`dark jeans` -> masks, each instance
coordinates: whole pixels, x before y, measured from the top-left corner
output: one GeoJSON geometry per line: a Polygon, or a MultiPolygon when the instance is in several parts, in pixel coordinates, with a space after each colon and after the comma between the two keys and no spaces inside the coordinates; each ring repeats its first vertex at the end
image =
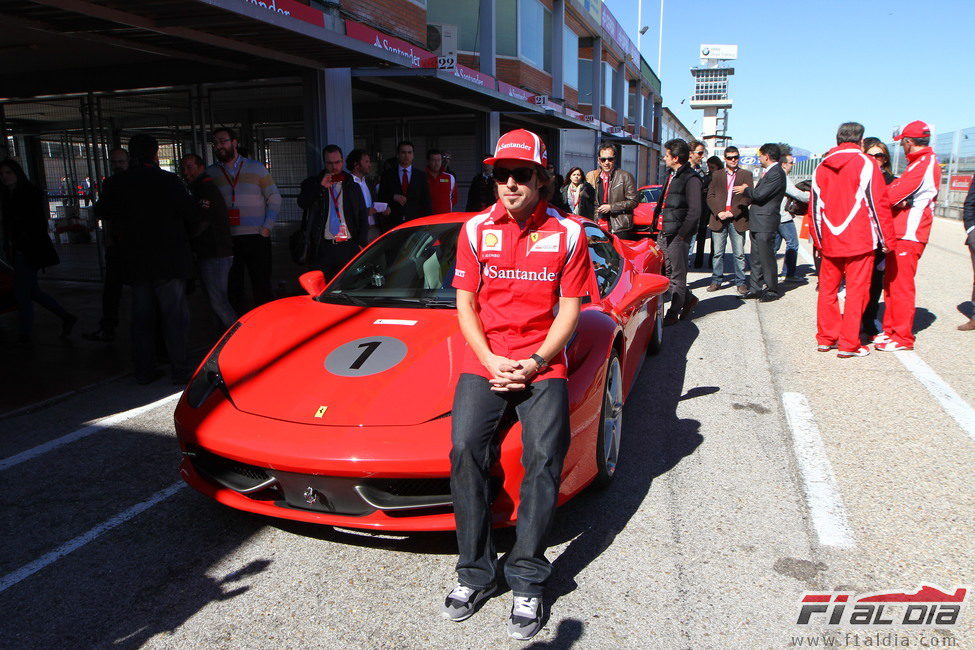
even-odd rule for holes
{"type": "Polygon", "coordinates": [[[236,314],[229,300],[228,291],[228,279],[233,260],[231,256],[225,257],[213,257],[199,258],[198,263],[199,277],[206,293],[217,327],[221,334],[231,327],[236,320],[236,314]]]}
{"type": "Polygon", "coordinates": [[[100,322],[100,329],[105,332],[113,333],[118,326],[119,322],[120,305],[124,282],[123,277],[121,255],[117,245],[106,246],[105,253],[105,272],[102,301],[102,318],[100,322]]]}
{"type": "Polygon", "coordinates": [[[762,292],[764,288],[773,293],[778,293],[777,264],[774,247],[776,232],[751,232],[750,289],[755,292],[762,292]]]}
{"type": "Polygon", "coordinates": [[[321,270],[327,281],[331,279],[360,251],[358,246],[354,241],[349,241],[333,243],[324,239],[318,246],[314,266],[321,270]]]}
{"type": "Polygon", "coordinates": [[[517,515],[516,540],[505,566],[505,578],[515,596],[540,597],[553,568],[545,556],[546,540],[556,509],[561,473],[570,438],[567,387],[565,379],[544,380],[532,384],[524,391],[501,393],[490,391],[488,379],[473,374],[461,374],[456,388],[452,413],[451,486],[459,551],[457,569],[459,581],[468,587],[479,588],[494,584],[496,579],[496,554],[493,540],[489,472],[497,457],[497,437],[500,420],[513,407],[522,426],[522,465],[524,469],[517,515]]]}
{"type": "Polygon", "coordinates": [[[52,297],[40,288],[37,281],[38,269],[28,262],[27,258],[18,251],[14,252],[14,293],[19,313],[19,333],[21,341],[29,341],[32,330],[34,319],[33,303],[36,302],[56,315],[63,320],[70,318],[70,314],[52,297]]]}
{"type": "Polygon", "coordinates": [[[788,278],[792,278],[796,277],[797,260],[799,245],[799,240],[796,227],[794,220],[780,223],[775,242],[774,250],[777,252],[781,246],[783,239],[786,243],[786,248],[784,259],[783,274],[788,278]]]}
{"type": "Polygon", "coordinates": [[[875,252],[868,297],[861,322],[861,331],[871,337],[875,336],[881,332],[883,328],[878,328],[876,322],[878,314],[880,297],[882,293],[884,281],[885,254],[879,250],[875,252]]]}
{"type": "MultiPolygon", "coordinates": [[[[973,269],[973,278],[972,299],[973,307],[975,307],[975,245],[969,244],[968,248],[969,247],[973,269]]],[[[975,316],[972,317],[975,318],[975,316]]]]}
{"type": "Polygon", "coordinates": [[[671,300],[668,315],[680,316],[681,311],[688,298],[692,295],[687,286],[689,242],[676,234],[662,234],[661,241],[664,249],[666,274],[671,283],[671,300]]]}
{"type": "MultiPolygon", "coordinates": [[[[694,259],[694,268],[703,268],[705,264],[705,243],[708,238],[708,225],[710,212],[705,210],[699,222],[699,226],[695,237],[696,245],[696,251],[694,259]]],[[[708,264],[710,267],[710,259],[708,259],[708,264]]]]}
{"type": "Polygon", "coordinates": [[[249,278],[255,307],[274,300],[271,284],[271,267],[272,253],[270,237],[264,237],[259,234],[251,235],[240,235],[232,237],[234,259],[230,270],[229,285],[230,301],[237,315],[241,315],[249,311],[248,304],[245,298],[245,273],[249,278]]]}
{"type": "Polygon", "coordinates": [[[181,279],[132,282],[132,349],[136,380],[150,379],[155,372],[156,329],[157,321],[162,324],[164,342],[171,365],[173,381],[186,381],[191,371],[188,359],[187,342],[189,326],[189,313],[186,298],[185,280],[181,279]]]}

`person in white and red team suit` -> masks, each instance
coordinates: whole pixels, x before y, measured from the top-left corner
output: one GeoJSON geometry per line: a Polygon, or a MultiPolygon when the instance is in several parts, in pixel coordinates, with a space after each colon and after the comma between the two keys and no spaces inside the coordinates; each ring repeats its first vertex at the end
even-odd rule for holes
{"type": "Polygon", "coordinates": [[[468,344],[456,389],[452,411],[451,486],[459,551],[457,583],[441,604],[441,615],[456,622],[468,619],[497,588],[497,559],[493,541],[489,477],[499,420],[513,410],[522,424],[524,478],[521,483],[515,539],[503,572],[514,597],[507,632],[513,639],[526,640],[535,635],[543,622],[543,590],[553,568],[545,556],[546,538],[556,510],[562,468],[570,437],[565,346],[577,324],[583,298],[596,283],[582,224],[548,204],[553,191],[544,144],[536,134],[519,128],[498,138],[495,155],[483,162],[491,165],[500,200],[464,223],[458,241],[454,285],[460,328],[468,344]]]}
{"type": "Polygon", "coordinates": [[[907,158],[908,166],[901,176],[886,187],[893,213],[895,242],[893,247],[887,254],[885,274],[883,332],[874,339],[875,349],[882,351],[912,350],[914,346],[913,324],[916,304],[915,277],[918,263],[928,240],[933,221],[933,210],[940,186],[941,170],[936,156],[930,145],[931,128],[923,121],[913,121],[893,137],[899,140],[907,158]]]}
{"type": "Polygon", "coordinates": [[[426,174],[429,186],[432,214],[440,214],[453,212],[458,200],[458,189],[454,175],[443,170],[443,151],[432,149],[427,152],[427,163],[426,174]]]}
{"type": "Polygon", "coordinates": [[[869,347],[861,345],[859,334],[863,310],[867,304],[876,248],[881,246],[886,250],[893,248],[893,224],[882,171],[874,159],[865,155],[862,150],[864,127],[860,123],[848,122],[839,127],[836,138],[837,146],[830,150],[816,169],[813,177],[810,207],[813,243],[822,256],[819,278],[817,314],[817,349],[822,352],[838,348],[837,356],[841,358],[861,357],[869,355],[869,347]],[[840,284],[845,278],[846,294],[842,316],[837,295],[840,284]]]}

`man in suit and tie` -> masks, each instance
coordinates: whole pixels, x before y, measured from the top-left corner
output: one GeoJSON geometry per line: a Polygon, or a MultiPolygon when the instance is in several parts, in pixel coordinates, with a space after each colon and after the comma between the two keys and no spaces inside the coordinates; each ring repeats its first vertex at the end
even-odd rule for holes
{"type": "Polygon", "coordinates": [[[751,200],[749,211],[749,228],[751,232],[751,264],[750,289],[744,298],[757,298],[762,302],[770,302],[779,298],[777,275],[777,265],[774,247],[775,239],[781,218],[780,208],[786,189],[786,175],[779,162],[781,150],[777,144],[767,142],[759,148],[759,160],[764,170],[763,175],[754,188],[750,188],[746,183],[733,187],[734,193],[742,195],[751,200]]]}
{"type": "Polygon", "coordinates": [[[383,174],[380,180],[378,196],[380,202],[387,203],[390,208],[390,215],[380,218],[380,227],[384,232],[402,223],[420,217],[432,214],[431,199],[427,176],[424,172],[413,168],[414,146],[410,141],[401,141],[397,147],[397,165],[383,174]]]}
{"type": "Polygon", "coordinates": [[[750,171],[739,168],[740,153],[737,147],[729,146],[724,150],[725,168],[712,174],[707,192],[706,201],[711,213],[709,218],[708,227],[711,232],[712,250],[712,280],[706,291],[711,292],[720,289],[724,279],[724,256],[728,240],[731,240],[735,278],[734,282],[740,295],[744,295],[748,292],[746,284],[744,246],[746,233],[748,229],[748,206],[751,200],[743,195],[733,192],[734,187],[740,185],[753,186],[753,177],[750,171]]]}

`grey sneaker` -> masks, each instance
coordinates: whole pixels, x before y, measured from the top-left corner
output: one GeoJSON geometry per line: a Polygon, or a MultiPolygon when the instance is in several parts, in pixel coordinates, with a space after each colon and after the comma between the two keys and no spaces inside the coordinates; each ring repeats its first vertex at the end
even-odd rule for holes
{"type": "Polygon", "coordinates": [[[542,599],[538,597],[523,597],[515,596],[507,625],[507,630],[509,637],[519,640],[528,640],[535,636],[542,626],[543,613],[543,606],[542,599]]]}
{"type": "Polygon", "coordinates": [[[446,597],[441,608],[441,615],[445,618],[455,622],[461,622],[472,616],[479,604],[495,593],[496,584],[482,589],[471,588],[458,583],[446,597]]]}

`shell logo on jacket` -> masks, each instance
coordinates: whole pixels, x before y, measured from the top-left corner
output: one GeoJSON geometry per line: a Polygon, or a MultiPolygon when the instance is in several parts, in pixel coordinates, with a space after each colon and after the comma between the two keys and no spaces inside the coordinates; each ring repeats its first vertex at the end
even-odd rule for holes
{"type": "Polygon", "coordinates": [[[871,252],[882,245],[892,249],[894,229],[890,207],[882,173],[876,161],[865,155],[856,143],[844,143],[830,150],[813,174],[810,210],[814,246],[830,257],[851,257],[871,252]]]}

